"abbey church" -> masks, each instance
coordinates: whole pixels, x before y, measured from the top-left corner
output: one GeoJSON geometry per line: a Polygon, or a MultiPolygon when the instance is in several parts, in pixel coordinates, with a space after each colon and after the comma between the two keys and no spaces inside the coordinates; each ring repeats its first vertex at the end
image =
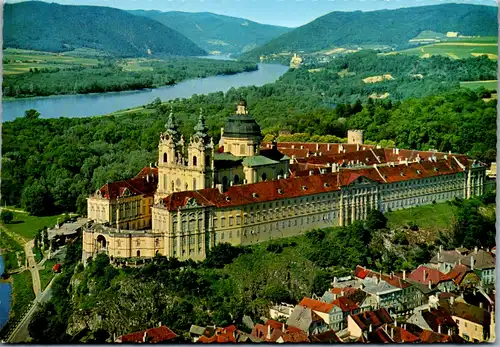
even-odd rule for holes
{"type": "Polygon", "coordinates": [[[464,155],[438,152],[380,148],[363,144],[363,131],[353,130],[348,132],[348,143],[263,143],[259,125],[248,112],[246,102],[242,99],[237,105],[235,114],[228,117],[217,147],[208,135],[203,113],[200,113],[193,135],[187,142],[178,131],[171,111],[159,140],[158,162],[141,170],[135,178],[106,184],[88,198],[88,217],[91,221],[83,231],[83,260],[103,252],[114,259],[151,258],[157,254],[182,259],[203,260],[210,249],[219,243],[244,245],[301,234],[315,228],[347,225],[353,221],[365,219],[370,209],[378,209],[383,212],[479,195],[492,187],[486,176],[486,167],[464,155]]]}

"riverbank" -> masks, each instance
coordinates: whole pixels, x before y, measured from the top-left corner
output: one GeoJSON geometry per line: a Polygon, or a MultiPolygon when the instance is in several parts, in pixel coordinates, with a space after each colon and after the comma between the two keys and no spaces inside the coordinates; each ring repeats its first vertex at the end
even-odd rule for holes
{"type": "MultiPolygon", "coordinates": [[[[216,92],[226,92],[230,89],[253,85],[258,86],[274,82],[288,70],[287,66],[271,64],[258,64],[258,69],[254,71],[237,73],[232,75],[222,75],[203,78],[195,78],[186,80],[175,85],[137,91],[129,91],[89,94],[67,95],[59,95],[40,98],[22,99],[16,99],[3,103],[3,122],[10,121],[23,116],[25,111],[29,109],[35,109],[41,114],[40,118],[58,118],[62,117],[75,118],[87,117],[110,114],[120,110],[141,107],[150,103],[159,97],[163,102],[180,98],[188,98],[196,94],[200,95],[216,92]]],[[[206,61],[209,59],[200,59],[206,61]]]]}
{"type": "Polygon", "coordinates": [[[164,86],[174,85],[191,78],[201,78],[220,75],[229,75],[258,70],[257,64],[253,63],[230,60],[211,60],[199,58],[182,58],[178,57],[166,60],[152,59],[131,59],[107,61],[91,67],[87,66],[72,65],[67,68],[50,68],[36,69],[30,68],[28,72],[17,74],[4,74],[4,97],[17,99],[58,95],[70,95],[113,92],[137,90],[156,88],[164,86]]]}

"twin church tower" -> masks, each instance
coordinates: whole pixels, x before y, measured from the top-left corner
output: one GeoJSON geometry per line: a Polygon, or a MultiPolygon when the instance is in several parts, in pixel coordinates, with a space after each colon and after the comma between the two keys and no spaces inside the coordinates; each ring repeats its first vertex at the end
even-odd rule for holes
{"type": "Polygon", "coordinates": [[[175,124],[173,113],[171,111],[165,126],[166,130],[160,135],[158,169],[158,185],[154,200],[157,202],[175,192],[197,190],[218,187],[222,190],[227,190],[231,185],[240,184],[246,184],[275,179],[279,176],[283,177],[288,172],[289,158],[279,153],[272,153],[272,157],[261,155],[260,150],[260,143],[262,139],[260,127],[252,116],[248,114],[246,101],[241,99],[237,106],[236,113],[229,117],[222,132],[218,150],[209,136],[204,116],[201,109],[193,134],[186,147],[184,138],[179,132],[175,124]]]}

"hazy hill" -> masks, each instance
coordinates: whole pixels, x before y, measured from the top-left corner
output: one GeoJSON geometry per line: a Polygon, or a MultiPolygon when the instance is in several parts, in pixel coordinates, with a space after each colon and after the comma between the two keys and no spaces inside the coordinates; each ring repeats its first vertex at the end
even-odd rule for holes
{"type": "Polygon", "coordinates": [[[444,4],[438,5],[366,12],[357,11],[353,12],[333,12],[319,18],[305,25],[288,32],[260,47],[247,53],[243,57],[251,59],[257,59],[262,55],[287,51],[304,51],[309,52],[338,47],[365,45],[387,45],[396,48],[403,48],[408,45],[409,40],[425,30],[429,30],[440,33],[446,33],[450,31],[458,32],[462,35],[498,36],[497,29],[497,7],[462,4],[444,4]]]}
{"type": "Polygon", "coordinates": [[[179,12],[175,11],[170,12],[150,11],[137,10],[128,12],[143,16],[156,20],[165,25],[170,27],[184,35],[208,52],[214,51],[218,51],[222,54],[238,54],[255,48],[282,34],[291,30],[291,28],[261,24],[249,20],[204,12],[200,13],[179,12]]]}
{"type": "Polygon", "coordinates": [[[32,1],[14,4],[5,4],[4,11],[4,39],[3,48],[8,47],[55,52],[67,51],[82,47],[95,49],[123,57],[144,56],[148,55],[148,49],[155,55],[168,55],[193,56],[207,54],[190,40],[176,31],[156,21],[143,17],[133,15],[125,11],[107,7],[85,6],[71,6],[32,1]]]}

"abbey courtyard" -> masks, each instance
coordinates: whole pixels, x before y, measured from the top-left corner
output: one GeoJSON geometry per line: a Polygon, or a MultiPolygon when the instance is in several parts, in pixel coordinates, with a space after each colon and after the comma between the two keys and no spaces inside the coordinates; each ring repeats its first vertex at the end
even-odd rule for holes
{"type": "Polygon", "coordinates": [[[190,259],[203,260],[211,248],[218,244],[245,245],[297,235],[316,228],[346,225],[366,218],[370,210],[377,209],[383,212],[481,195],[495,186],[487,179],[485,166],[461,154],[383,148],[363,143],[363,132],[359,130],[348,130],[348,143],[316,143],[262,142],[261,128],[248,112],[246,102],[241,99],[234,114],[229,117],[222,131],[220,142],[216,145],[208,135],[202,110],[189,142],[178,132],[172,111],[167,119],[165,130],[159,137],[158,162],[142,169],[135,178],[106,184],[88,198],[88,218],[93,221],[83,230],[83,261],[103,251],[113,259],[150,258],[158,254],[183,260],[190,259]]]}

